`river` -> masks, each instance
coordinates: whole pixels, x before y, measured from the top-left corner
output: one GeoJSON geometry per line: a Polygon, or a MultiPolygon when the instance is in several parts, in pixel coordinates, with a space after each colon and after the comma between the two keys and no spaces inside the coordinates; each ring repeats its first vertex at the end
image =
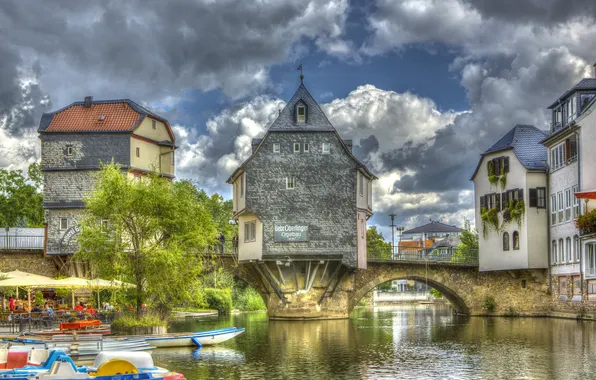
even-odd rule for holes
{"type": "Polygon", "coordinates": [[[234,326],[247,328],[243,335],[215,347],[206,347],[198,351],[188,348],[154,350],[153,356],[156,364],[185,374],[188,380],[211,379],[467,379],[596,379],[596,323],[570,320],[539,318],[469,318],[453,315],[450,306],[405,305],[391,308],[357,309],[348,320],[294,322],[268,321],[266,313],[246,313],[223,317],[215,317],[178,321],[171,326],[170,331],[196,331],[234,326]]]}

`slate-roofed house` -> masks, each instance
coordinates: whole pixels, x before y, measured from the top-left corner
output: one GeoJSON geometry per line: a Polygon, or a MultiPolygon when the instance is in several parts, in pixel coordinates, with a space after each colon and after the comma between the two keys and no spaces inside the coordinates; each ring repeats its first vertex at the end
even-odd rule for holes
{"type": "Polygon", "coordinates": [[[553,112],[550,133],[541,141],[548,151],[550,211],[549,215],[550,237],[551,290],[555,301],[555,309],[568,310],[596,300],[596,229],[577,230],[575,220],[582,214],[596,208],[596,200],[582,202],[580,198],[588,200],[596,197],[589,194],[596,189],[596,173],[594,166],[596,159],[596,78],[584,78],[564,93],[548,107],[553,112]]]}
{"type": "Polygon", "coordinates": [[[475,195],[475,222],[480,235],[479,242],[479,267],[481,271],[513,269],[546,268],[548,264],[546,237],[547,231],[546,150],[539,142],[546,137],[547,133],[531,125],[517,125],[482,154],[473,176],[475,195]]]}
{"type": "Polygon", "coordinates": [[[461,229],[456,226],[452,225],[448,225],[444,223],[437,221],[432,221],[427,224],[410,229],[402,232],[402,237],[403,235],[412,236],[417,236],[424,237],[429,239],[442,238],[451,235],[458,235],[461,233],[461,229]]]}
{"type": "Polygon", "coordinates": [[[44,208],[46,212],[47,233],[46,254],[72,254],[77,250],[76,239],[78,232],[77,220],[84,206],[83,196],[95,186],[95,175],[102,162],[107,163],[113,160],[132,176],[139,176],[156,170],[163,176],[173,178],[174,170],[175,139],[168,121],[128,99],[95,101],[90,97],[86,97],[84,101],[75,102],[57,111],[43,114],[38,131],[41,142],[41,169],[44,175],[44,208]]]}
{"type": "Polygon", "coordinates": [[[366,268],[366,221],[372,214],[372,181],[377,178],[352,155],[351,144],[342,138],[302,83],[262,138],[253,140],[252,154],[230,177],[227,182],[233,185],[233,206],[234,218],[239,224],[239,239],[238,256],[240,261],[314,260],[317,264],[322,260],[338,261],[350,268],[366,268]]]}

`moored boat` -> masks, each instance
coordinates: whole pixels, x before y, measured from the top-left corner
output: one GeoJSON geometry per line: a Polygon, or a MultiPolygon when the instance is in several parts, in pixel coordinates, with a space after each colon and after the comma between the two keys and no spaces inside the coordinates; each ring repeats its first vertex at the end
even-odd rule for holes
{"type": "Polygon", "coordinates": [[[211,345],[223,342],[233,338],[243,333],[246,329],[233,327],[224,329],[187,333],[161,335],[145,337],[145,341],[152,346],[157,348],[166,347],[190,347],[195,346],[200,347],[204,345],[211,345]]]}

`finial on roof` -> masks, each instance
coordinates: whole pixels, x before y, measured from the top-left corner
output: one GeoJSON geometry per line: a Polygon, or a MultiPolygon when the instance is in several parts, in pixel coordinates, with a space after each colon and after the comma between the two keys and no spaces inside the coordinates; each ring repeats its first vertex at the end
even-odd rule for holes
{"type": "Polygon", "coordinates": [[[304,75],[303,74],[303,67],[301,63],[297,69],[298,71],[299,69],[301,73],[300,77],[301,81],[301,84],[303,84],[304,75]]]}

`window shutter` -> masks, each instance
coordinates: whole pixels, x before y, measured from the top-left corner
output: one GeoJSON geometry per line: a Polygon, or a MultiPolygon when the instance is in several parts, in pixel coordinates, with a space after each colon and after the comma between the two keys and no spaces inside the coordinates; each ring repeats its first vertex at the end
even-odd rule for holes
{"type": "Polygon", "coordinates": [[[507,157],[509,156],[505,157],[504,164],[504,172],[507,173],[509,172],[509,157],[507,157]]]}
{"type": "Polygon", "coordinates": [[[508,204],[508,193],[506,192],[504,192],[501,194],[502,208],[506,208],[508,204]]]}
{"type": "Polygon", "coordinates": [[[529,189],[529,207],[537,207],[537,190],[536,188],[533,188],[529,189]]]}
{"type": "Polygon", "coordinates": [[[501,196],[500,193],[498,193],[495,195],[496,203],[496,207],[498,211],[501,211],[501,204],[500,200],[501,196]]]}
{"type": "Polygon", "coordinates": [[[490,170],[489,170],[492,160],[488,160],[487,163],[487,176],[491,177],[490,176],[490,170]]]}
{"type": "Polygon", "coordinates": [[[565,141],[565,158],[566,162],[568,162],[570,158],[570,140],[568,137],[565,141]]]}
{"type": "Polygon", "coordinates": [[[500,158],[497,158],[493,160],[495,164],[494,165],[494,169],[495,173],[494,174],[498,176],[499,174],[500,176],[500,165],[501,161],[500,158]]]}
{"type": "Polygon", "coordinates": [[[519,189],[517,190],[518,194],[518,200],[522,200],[524,199],[523,196],[523,189],[519,189]]]}

